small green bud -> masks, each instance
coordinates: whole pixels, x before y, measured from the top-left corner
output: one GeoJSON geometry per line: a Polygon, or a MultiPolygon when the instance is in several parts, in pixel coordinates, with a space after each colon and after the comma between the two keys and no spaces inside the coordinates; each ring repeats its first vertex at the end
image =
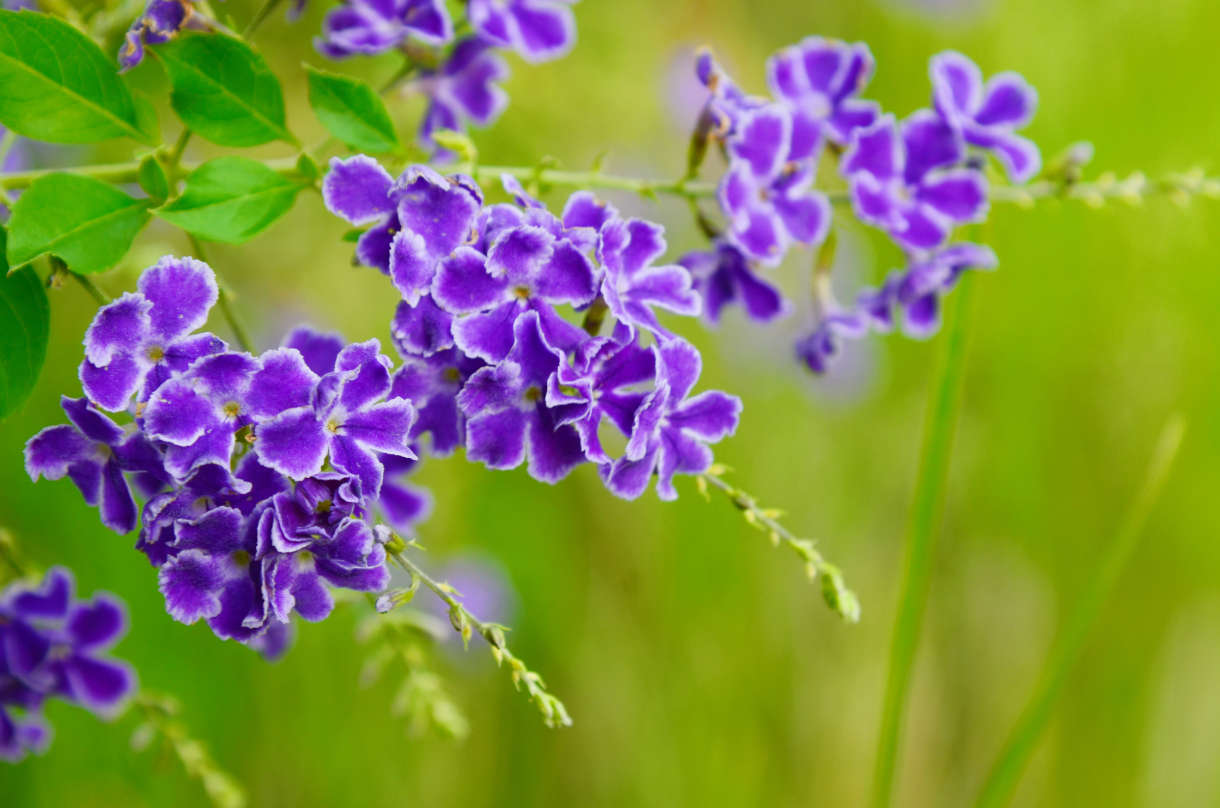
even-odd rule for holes
{"type": "Polygon", "coordinates": [[[432,138],[439,146],[455,153],[461,162],[473,165],[477,160],[477,149],[471,139],[465,134],[451,130],[443,129],[432,133],[432,138]]]}

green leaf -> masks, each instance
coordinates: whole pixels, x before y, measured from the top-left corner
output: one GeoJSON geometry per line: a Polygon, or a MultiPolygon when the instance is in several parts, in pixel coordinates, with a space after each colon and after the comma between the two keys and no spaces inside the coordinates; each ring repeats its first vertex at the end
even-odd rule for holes
{"type": "Polygon", "coordinates": [[[255,146],[279,139],[295,144],[296,140],[285,127],[284,101],[280,84],[261,56],[239,40],[220,34],[183,36],[154,50],[166,66],[173,88],[171,102],[178,115],[191,130],[216,144],[238,147],[255,146]]]}
{"type": "Polygon", "coordinates": [[[168,179],[163,166],[153,155],[148,155],[140,162],[137,177],[140,186],[155,204],[163,204],[168,199],[170,191],[168,179]]]}
{"type": "Polygon", "coordinates": [[[366,84],[358,80],[306,66],[309,89],[309,102],[318,118],[331,134],[352,148],[371,153],[393,152],[400,144],[389,115],[379,96],[366,84]]]}
{"type": "Polygon", "coordinates": [[[135,237],[149,218],[148,201],[136,199],[99,180],[69,173],[54,173],[36,179],[15,203],[8,226],[7,260],[11,266],[19,266],[47,253],[61,258],[74,272],[86,274],[101,272],[115,265],[126,253],[135,237]]]}
{"type": "MultiPolygon", "coordinates": [[[[49,329],[49,308],[44,288],[35,272],[28,267],[9,274],[0,254],[0,418],[10,414],[27,398],[35,383],[45,360],[49,329]]],[[[4,231],[0,228],[0,247],[4,247],[4,231]]]]}
{"type": "Polygon", "coordinates": [[[0,123],[19,134],[37,140],[60,143],[90,143],[123,136],[154,145],[156,141],[127,87],[117,74],[115,62],[87,37],[64,21],[34,12],[0,10],[0,123]]]}
{"type": "Polygon", "coordinates": [[[261,162],[234,156],[214,159],[202,165],[187,178],[185,192],[168,205],[155,211],[161,218],[205,240],[229,243],[241,243],[263,230],[290,209],[302,185],[278,174],[261,162]]]}

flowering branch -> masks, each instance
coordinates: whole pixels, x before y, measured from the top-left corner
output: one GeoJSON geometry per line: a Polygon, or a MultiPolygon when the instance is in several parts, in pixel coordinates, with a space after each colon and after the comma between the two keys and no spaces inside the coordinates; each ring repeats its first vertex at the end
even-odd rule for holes
{"type": "Polygon", "coordinates": [[[242,808],[247,802],[244,790],[232,777],[218,766],[203,743],[192,737],[178,717],[179,707],[175,700],[167,696],[141,692],[132,703],[132,709],[138,711],[145,721],[132,734],[131,744],[136,751],[146,748],[158,735],[166,742],[177,757],[189,777],[199,780],[209,799],[216,808],[242,808]]]}
{"type": "Polygon", "coordinates": [[[1150,178],[1138,170],[1121,179],[1113,172],[1104,172],[1095,180],[1086,182],[1063,178],[1050,178],[1038,181],[1026,186],[1000,186],[992,189],[992,200],[996,202],[1014,203],[1020,207],[1032,207],[1037,201],[1049,199],[1064,199],[1079,200],[1092,207],[1101,207],[1111,201],[1120,201],[1134,205],[1153,197],[1164,196],[1182,205],[1194,197],[1220,199],[1220,177],[1207,176],[1202,170],[1196,169],[1191,171],[1170,173],[1160,177],[1150,178]]]}
{"type": "Polygon", "coordinates": [[[778,546],[782,543],[790,548],[805,562],[807,574],[811,581],[821,577],[823,596],[828,606],[848,622],[859,622],[860,606],[857,596],[847,586],[839,568],[826,560],[815,548],[813,541],[800,538],[778,522],[783,512],[773,509],[760,507],[755,497],[725,481],[722,476],[728,469],[721,465],[714,465],[695,479],[700,491],[710,501],[708,486],[724,493],[752,527],[767,533],[773,545],[778,546]]]}
{"type": "MultiPolygon", "coordinates": [[[[449,620],[467,647],[472,634],[476,632],[487,642],[498,665],[507,662],[514,686],[519,689],[523,684],[530,699],[540,711],[547,726],[554,728],[571,725],[572,721],[563,703],[548,691],[540,675],[528,669],[524,662],[509,651],[504,634],[508,627],[482,620],[468,610],[457,597],[461,594],[448,583],[438,581],[405,555],[407,543],[392,533],[386,545],[388,554],[413,577],[411,593],[420,582],[434,592],[449,608],[449,620]]],[[[378,610],[387,610],[396,605],[394,594],[379,599],[378,610]]]]}

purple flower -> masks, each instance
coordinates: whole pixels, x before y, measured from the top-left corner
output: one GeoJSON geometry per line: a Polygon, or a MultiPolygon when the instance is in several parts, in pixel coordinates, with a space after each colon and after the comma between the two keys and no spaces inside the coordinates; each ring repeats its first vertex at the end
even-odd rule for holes
{"type": "Polygon", "coordinates": [[[704,48],[697,52],[695,62],[696,79],[708,89],[710,95],[705,105],[697,128],[718,139],[722,140],[736,130],[739,120],[744,116],[766,104],[766,100],[756,96],[751,96],[742,91],[715,59],[709,50],[704,48]]]}
{"type": "MultiPolygon", "coordinates": [[[[745,114],[728,142],[732,162],[718,189],[719,201],[729,223],[728,237],[747,255],[768,265],[777,265],[793,241],[809,244],[820,243],[827,235],[831,217],[829,203],[824,194],[812,189],[814,174],[813,160],[796,157],[792,115],[784,106],[773,104],[745,114]]],[[[817,144],[807,149],[801,145],[801,151],[816,152],[817,144]]]]}
{"type": "Polygon", "coordinates": [[[984,85],[981,70],[967,57],[952,50],[934,56],[930,65],[934,106],[946,123],[962,135],[967,143],[993,152],[1003,165],[1010,179],[1018,183],[1026,182],[1037,174],[1040,167],[1040,151],[1033,142],[1014,133],[1030,122],[1037,107],[1037,92],[1019,74],[1012,72],[997,73],[984,85]]]}
{"type": "Polygon", "coordinates": [[[114,716],[135,687],[135,674],[128,666],[102,655],[126,632],[126,613],[120,600],[100,592],[89,602],[74,601],[72,576],[65,568],[52,568],[37,589],[14,584],[0,594],[0,759],[18,761],[29,751],[41,752],[49,741],[49,730],[35,713],[47,697],[58,697],[80,705],[103,717],[114,716]],[[25,715],[19,719],[12,708],[20,708],[25,715]]]}
{"type": "Polygon", "coordinates": [[[602,445],[599,432],[603,420],[609,420],[627,437],[632,433],[636,411],[649,394],[645,391],[657,376],[657,361],[655,352],[634,342],[619,343],[607,338],[596,338],[587,341],[578,348],[571,364],[562,363],[547,381],[546,404],[557,412],[556,423],[574,425],[580,437],[582,449],[587,459],[598,464],[611,461],[602,445]]]}
{"type": "Polygon", "coordinates": [[[924,110],[916,113],[903,122],[900,133],[892,116],[886,115],[871,127],[856,132],[841,165],[849,179],[853,208],[860,219],[885,230],[905,249],[923,251],[934,249],[943,243],[954,225],[983,219],[987,208],[987,184],[979,172],[955,166],[965,157],[961,138],[932,112],[924,110]]]}
{"type": "Polygon", "coordinates": [[[136,66],[142,61],[144,54],[144,46],[164,43],[176,37],[183,27],[189,23],[194,15],[194,10],[190,0],[151,0],[146,7],[144,13],[134,21],[125,36],[124,43],[119,53],[118,59],[122,69],[126,70],[136,66]]]}
{"type": "Polygon", "coordinates": [[[510,469],[518,466],[528,457],[528,471],[535,479],[549,483],[556,483],[585,459],[580,437],[573,427],[557,423],[566,413],[563,407],[549,408],[545,401],[550,377],[564,362],[564,354],[547,342],[537,311],[529,310],[517,318],[513,326],[514,344],[503,361],[475,372],[462,389],[457,401],[467,417],[466,455],[469,460],[482,462],[492,469],[510,469]]]}
{"type": "Polygon", "coordinates": [[[128,293],[99,310],[85,334],[85,356],[79,374],[86,396],[100,408],[115,412],[126,409],[133,395],[138,392],[142,403],[175,372],[184,370],[198,358],[225,350],[225,344],[213,335],[191,333],[203,325],[218,296],[214,273],[206,264],[193,259],[167,256],[142,274],[138,283],[138,293],[128,293]]]}
{"type": "Polygon", "coordinates": [[[307,620],[318,621],[329,615],[335,604],[323,581],[340,587],[361,591],[380,591],[388,585],[389,573],[385,565],[385,551],[363,519],[366,515],[359,480],[349,475],[326,473],[301,481],[292,492],[277,494],[258,519],[259,556],[263,559],[263,588],[272,614],[282,622],[288,622],[294,610],[307,620]]]}
{"type": "Polygon", "coordinates": [[[411,403],[401,399],[383,400],[390,391],[389,359],[380,354],[377,340],[347,346],[337,357],[336,370],[321,377],[313,387],[309,404],[287,409],[257,426],[255,433],[255,450],[261,462],[268,467],[298,481],[320,473],[328,457],[335,468],[356,476],[368,496],[376,497],[381,487],[383,470],[378,454],[392,454],[412,458],[408,435],[416,414],[411,403]]]}
{"type": "Polygon", "coordinates": [[[656,387],[638,408],[625,455],[599,468],[608,488],[618,496],[633,499],[641,495],[656,473],[658,495],[666,501],[678,496],[672,480],[676,473],[698,474],[707,470],[714,458],[707,444],[716,442],[735,432],[741,409],[741,399],[719,391],[709,391],[687,398],[701,372],[701,357],[693,346],[678,338],[655,347],[659,369],[656,387]]]}
{"type": "Polygon", "coordinates": [[[411,429],[409,437],[412,442],[418,441],[426,434],[431,434],[430,453],[440,456],[450,455],[462,442],[465,432],[465,420],[458,403],[458,394],[469,377],[485,365],[484,361],[469,357],[454,348],[423,357],[405,355],[403,363],[393,376],[390,397],[408,400],[416,407],[418,416],[411,429]]]}
{"type": "Polygon", "coordinates": [[[588,257],[568,241],[556,240],[547,230],[527,225],[501,231],[485,255],[470,247],[462,247],[440,264],[431,293],[442,308],[460,317],[453,324],[453,337],[458,347],[468,355],[496,363],[508,355],[514,344],[514,324],[523,312],[535,312],[549,342],[562,350],[571,350],[585,338],[583,332],[560,317],[552,306],[564,303],[579,306],[590,302],[597,293],[597,280],[594,268],[588,257]]]}
{"type": "Polygon", "coordinates": [[[789,308],[779,289],[757,274],[745,254],[735,246],[725,240],[716,240],[711,250],[691,252],[679,259],[679,263],[688,269],[703,300],[703,313],[707,320],[714,324],[719,322],[721,311],[727,305],[740,300],[749,317],[758,322],[766,322],[785,314],[789,308]]]}
{"type": "Polygon", "coordinates": [[[467,14],[476,32],[496,45],[514,49],[528,62],[540,62],[559,58],[565,55],[575,43],[576,35],[574,15],[568,6],[576,0],[468,0],[467,14]]]}
{"type": "Polygon", "coordinates": [[[467,122],[479,126],[489,125],[499,117],[508,103],[507,93],[495,83],[508,77],[508,67],[489,42],[478,37],[462,39],[455,47],[446,62],[438,70],[425,70],[410,86],[427,96],[431,100],[420,129],[424,141],[431,142],[431,134],[440,129],[461,130],[467,122]]]}
{"type": "Polygon", "coordinates": [[[374,55],[399,46],[410,36],[431,45],[442,45],[453,38],[453,24],[443,0],[350,0],[331,11],[324,20],[322,36],[315,40],[315,45],[322,54],[335,60],[356,54],[374,55]]]}
{"type": "Polygon", "coordinates": [[[685,316],[697,316],[701,309],[701,298],[694,289],[689,271],[679,264],[654,266],[653,262],[663,255],[667,248],[663,229],[659,225],[639,219],[626,220],[613,219],[601,228],[597,256],[604,267],[601,294],[611,312],[626,330],[619,332],[630,337],[640,328],[666,339],[671,333],[661,325],[654,308],[660,308],[685,316]]]}
{"type": "Polygon", "coordinates": [[[323,199],[331,212],[358,226],[374,225],[358,240],[356,254],[362,264],[379,269],[389,275],[408,303],[415,305],[427,294],[437,263],[462,245],[473,241],[474,224],[483,202],[481,190],[468,176],[456,175],[446,178],[424,165],[411,165],[395,182],[373,158],[363,155],[346,159],[332,158],[329,171],[323,183],[323,199]]]}
{"type": "Polygon", "coordinates": [[[301,356],[306,365],[314,374],[321,376],[333,371],[339,354],[346,344],[342,337],[337,334],[326,334],[301,325],[288,334],[283,343],[284,347],[296,350],[301,356]]]}
{"type": "Polygon", "coordinates": [[[795,348],[797,356],[813,372],[820,375],[826,372],[834,358],[840,353],[843,338],[859,339],[868,333],[868,325],[860,314],[854,311],[835,310],[823,316],[812,331],[798,339],[795,348]]]}
{"type": "Polygon", "coordinates": [[[172,553],[160,567],[158,581],[169,614],[181,623],[192,624],[203,618],[219,638],[246,641],[264,631],[268,618],[268,606],[263,594],[262,583],[265,561],[257,556],[257,539],[254,519],[246,519],[242,511],[230,506],[217,506],[193,520],[181,519],[175,520],[172,553]]]}
{"type": "Polygon", "coordinates": [[[391,335],[395,346],[402,355],[428,356],[453,348],[453,315],[438,306],[431,294],[422,297],[415,306],[403,301],[398,304],[391,326],[391,335]]]}
{"type": "Polygon", "coordinates": [[[87,503],[99,507],[102,524],[123,535],[135,528],[137,510],[125,472],[134,473],[141,485],[150,493],[162,487],[168,480],[156,451],[142,433],[129,434],[86,400],[63,397],[60,402],[72,425],[49,426],[30,439],[25,446],[25,465],[31,479],[36,481],[40,476],[54,480],[67,476],[75,483],[87,503]]]}
{"type": "Polygon", "coordinates": [[[797,45],[782,49],[767,61],[767,78],[772,93],[790,108],[792,116],[792,147],[790,159],[797,160],[814,156],[823,136],[841,146],[847,145],[854,130],[872,125],[880,115],[879,105],[854,98],[868,82],[874,69],[874,59],[864,43],[851,44],[810,36],[797,45]]]}

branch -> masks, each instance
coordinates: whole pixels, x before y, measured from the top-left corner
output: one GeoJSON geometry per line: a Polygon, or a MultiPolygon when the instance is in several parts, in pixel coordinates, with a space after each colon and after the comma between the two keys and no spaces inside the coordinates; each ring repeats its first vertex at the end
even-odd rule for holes
{"type": "Polygon", "coordinates": [[[800,538],[777,521],[782,512],[760,507],[755,497],[725,481],[721,476],[727,469],[716,464],[695,479],[701,493],[710,501],[707,492],[709,486],[725,494],[733,505],[740,510],[747,523],[758,530],[766,532],[773,545],[783,544],[789,547],[805,562],[807,574],[812,581],[821,576],[823,596],[828,606],[847,622],[856,623],[860,617],[860,606],[858,598],[847,586],[839,568],[825,559],[815,548],[813,541],[800,538]]]}
{"type": "Polygon", "coordinates": [[[191,778],[199,780],[211,803],[218,808],[243,808],[246,804],[246,796],[241,786],[228,774],[218,766],[203,743],[192,737],[178,718],[178,704],[172,699],[160,694],[140,693],[133,701],[131,707],[140,713],[145,720],[133,733],[131,744],[137,751],[146,747],[159,735],[165,740],[178,758],[184,770],[191,778]]]}
{"type": "MultiPolygon", "coordinates": [[[[472,633],[476,632],[487,642],[498,665],[507,662],[514,686],[519,689],[523,684],[531,700],[540,711],[547,726],[554,728],[571,725],[572,721],[563,703],[548,691],[540,675],[528,669],[524,662],[510,652],[505,639],[505,626],[484,621],[473,614],[458,599],[459,594],[451,585],[436,580],[404,554],[408,544],[395,534],[389,533],[390,537],[386,544],[388,554],[412,576],[412,593],[420,581],[448,605],[450,622],[467,646],[472,633]]],[[[391,593],[378,600],[378,610],[387,611],[402,601],[404,597],[391,593]]],[[[388,533],[388,528],[378,528],[388,533]]]]}

